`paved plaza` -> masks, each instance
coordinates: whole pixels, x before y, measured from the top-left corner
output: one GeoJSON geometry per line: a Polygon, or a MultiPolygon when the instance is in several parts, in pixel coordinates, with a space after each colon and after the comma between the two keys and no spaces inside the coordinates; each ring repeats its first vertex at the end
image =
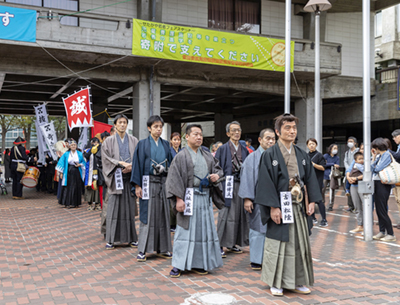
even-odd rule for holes
{"type": "MultiPolygon", "coordinates": [[[[355,236],[347,232],[356,226],[355,216],[342,210],[347,199],[339,193],[333,212],[329,212],[327,218],[329,224],[328,228],[314,227],[311,238],[314,262],[315,282],[311,295],[305,296],[288,292],[281,298],[272,297],[266,284],[260,280],[260,272],[250,270],[249,249],[244,247],[244,254],[228,254],[223,267],[203,276],[186,271],[179,279],[170,279],[171,261],[150,255],[145,263],[136,262],[137,249],[122,246],[110,251],[104,250],[105,243],[99,229],[100,217],[98,211],[87,211],[85,203],[79,209],[64,209],[59,206],[55,196],[24,188],[25,201],[12,200],[11,185],[7,184],[9,195],[0,197],[0,304],[122,304],[201,304],[188,298],[198,293],[212,293],[219,292],[233,296],[239,304],[400,304],[400,230],[394,229],[399,241],[395,243],[375,242],[364,242],[360,235],[355,236]]],[[[393,196],[389,205],[391,219],[395,224],[400,219],[393,196]]],[[[374,233],[378,233],[378,226],[374,225],[374,233]]]]}

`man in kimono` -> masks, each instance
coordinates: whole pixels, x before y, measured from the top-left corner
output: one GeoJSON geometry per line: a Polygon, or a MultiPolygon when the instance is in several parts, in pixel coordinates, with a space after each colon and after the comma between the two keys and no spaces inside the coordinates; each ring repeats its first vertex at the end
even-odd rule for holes
{"type": "Polygon", "coordinates": [[[152,253],[156,251],[158,256],[168,259],[172,259],[172,248],[170,232],[170,211],[169,202],[166,197],[166,191],[165,186],[168,169],[172,161],[172,157],[169,146],[169,142],[161,138],[164,122],[160,116],[154,115],[149,118],[147,122],[147,127],[150,134],[148,138],[141,140],[138,144],[133,158],[132,165],[131,185],[134,187],[135,194],[139,198],[140,210],[140,219],[138,252],[137,261],[142,262],[146,261],[146,253],[152,253]]]}
{"type": "Polygon", "coordinates": [[[18,162],[25,165],[28,158],[27,157],[25,148],[21,145],[26,143],[26,141],[20,137],[19,137],[13,142],[14,146],[10,151],[10,156],[11,162],[10,166],[11,170],[12,185],[12,189],[13,199],[18,200],[25,199],[22,195],[23,190],[23,186],[20,182],[24,174],[24,171],[18,171],[18,162]]]}
{"type": "MultiPolygon", "coordinates": [[[[167,181],[167,197],[171,199],[174,212],[177,214],[177,226],[174,238],[174,255],[172,261],[173,268],[170,273],[170,277],[179,277],[184,270],[190,270],[198,274],[204,275],[213,269],[222,266],[222,259],[220,253],[220,247],[218,237],[215,226],[213,208],[211,197],[213,187],[211,183],[217,182],[223,173],[217,161],[208,151],[204,150],[201,146],[203,140],[202,129],[201,125],[193,124],[187,126],[186,131],[187,148],[178,153],[174,159],[169,170],[167,181]]],[[[222,208],[224,203],[215,201],[217,207],[222,208]]]]}
{"type": "Polygon", "coordinates": [[[248,149],[239,143],[241,135],[241,127],[239,122],[234,121],[226,125],[226,132],[230,140],[219,148],[215,156],[218,160],[221,167],[226,178],[223,189],[223,193],[225,200],[225,206],[219,211],[217,228],[221,249],[220,248],[222,258],[227,257],[222,247],[226,247],[229,252],[239,254],[243,251],[237,246],[246,246],[249,244],[248,240],[249,232],[248,223],[243,204],[243,199],[239,197],[238,192],[240,184],[240,173],[242,164],[249,154],[248,149]]]}
{"type": "Polygon", "coordinates": [[[290,114],[285,114],[276,118],[275,131],[279,138],[276,144],[264,152],[260,160],[258,182],[256,189],[256,197],[254,202],[260,206],[262,223],[267,225],[261,280],[269,284],[272,295],[283,296],[283,288],[302,294],[308,294],[312,292],[306,286],[313,286],[314,278],[309,236],[312,225],[311,215],[313,214],[315,202],[322,200],[319,186],[312,163],[307,153],[293,143],[297,134],[298,118],[290,114]]]}
{"type": "MultiPolygon", "coordinates": [[[[108,199],[109,195],[108,196],[108,191],[106,183],[104,183],[103,186],[103,201],[101,213],[101,221],[100,231],[104,236],[104,240],[106,236],[106,220],[108,203],[108,199]]],[[[104,138],[103,142],[110,136],[113,136],[116,132],[116,130],[114,126],[110,129],[110,131],[109,136],[108,136],[104,138]]],[[[103,177],[104,179],[104,174],[103,177]]]]}
{"type": "Polygon", "coordinates": [[[251,268],[254,270],[261,270],[265,237],[267,226],[262,224],[260,210],[258,205],[253,203],[254,202],[258,176],[259,162],[263,152],[275,144],[275,134],[273,130],[269,128],[261,130],[258,140],[260,144],[259,148],[248,156],[242,166],[241,177],[241,182],[238,195],[244,199],[244,208],[249,214],[249,224],[250,228],[249,232],[250,258],[251,268]]]}
{"type": "Polygon", "coordinates": [[[117,132],[112,136],[108,137],[103,143],[101,151],[101,155],[103,168],[103,174],[108,190],[109,197],[108,201],[106,225],[106,249],[114,249],[114,243],[128,243],[132,247],[137,248],[137,235],[135,225],[136,207],[136,203],[135,199],[131,193],[130,178],[132,167],[131,161],[138,142],[138,139],[126,133],[126,129],[128,125],[128,119],[125,115],[121,114],[115,117],[114,124],[117,132]]]}

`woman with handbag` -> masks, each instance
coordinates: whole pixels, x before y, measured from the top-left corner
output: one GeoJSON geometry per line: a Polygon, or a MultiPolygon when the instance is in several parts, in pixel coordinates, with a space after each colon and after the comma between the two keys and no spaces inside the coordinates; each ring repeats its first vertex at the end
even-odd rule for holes
{"type": "Polygon", "coordinates": [[[18,200],[25,199],[22,196],[22,192],[23,186],[20,182],[25,172],[26,168],[26,163],[27,157],[25,148],[21,145],[26,143],[25,139],[19,137],[12,143],[15,145],[11,150],[10,154],[11,162],[11,177],[13,182],[12,187],[13,199],[18,200]]]}
{"type": "Polygon", "coordinates": [[[82,199],[83,184],[85,173],[85,161],[81,152],[77,150],[77,144],[75,140],[71,139],[69,143],[69,150],[63,154],[57,164],[56,170],[61,173],[59,178],[62,179],[62,187],[61,194],[58,202],[68,208],[78,208],[81,203],[82,199]]]}
{"type": "Polygon", "coordinates": [[[335,197],[335,190],[338,189],[338,177],[334,177],[332,174],[332,169],[339,169],[339,164],[340,160],[337,155],[338,151],[338,146],[335,144],[331,144],[328,148],[327,152],[324,156],[326,162],[324,174],[323,187],[322,194],[323,192],[323,201],[325,204],[325,195],[326,189],[329,183],[330,199],[328,211],[332,211],[335,197]]]}
{"type": "MultiPolygon", "coordinates": [[[[378,216],[378,220],[380,232],[373,237],[374,240],[388,241],[386,242],[396,241],[394,234],[391,220],[389,216],[387,207],[390,194],[392,188],[392,184],[383,184],[380,176],[385,177],[391,176],[389,172],[394,170],[390,167],[392,162],[395,162],[392,156],[388,150],[388,143],[382,138],[377,138],[371,143],[372,149],[372,160],[371,171],[373,175],[374,185],[374,198],[377,216],[378,216]]],[[[391,182],[387,180],[383,182],[391,182]]]]}

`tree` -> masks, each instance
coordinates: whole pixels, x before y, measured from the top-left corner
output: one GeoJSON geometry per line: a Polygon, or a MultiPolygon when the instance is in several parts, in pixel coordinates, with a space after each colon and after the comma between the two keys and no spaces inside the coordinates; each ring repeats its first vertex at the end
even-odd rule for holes
{"type": "Polygon", "coordinates": [[[3,151],[6,147],[5,146],[6,135],[8,131],[14,129],[15,127],[14,123],[16,122],[16,118],[15,116],[7,115],[0,115],[0,121],[2,140],[2,149],[3,151]]]}
{"type": "Polygon", "coordinates": [[[24,131],[23,132],[26,142],[26,148],[28,149],[32,148],[30,146],[31,136],[33,131],[34,133],[35,129],[34,118],[33,116],[18,116],[20,117],[16,117],[16,121],[14,125],[16,125],[16,127],[20,128],[24,131]]]}
{"type": "Polygon", "coordinates": [[[62,140],[64,138],[66,127],[66,117],[59,117],[49,116],[49,122],[52,121],[54,122],[54,126],[56,134],[58,140],[62,140]]]}

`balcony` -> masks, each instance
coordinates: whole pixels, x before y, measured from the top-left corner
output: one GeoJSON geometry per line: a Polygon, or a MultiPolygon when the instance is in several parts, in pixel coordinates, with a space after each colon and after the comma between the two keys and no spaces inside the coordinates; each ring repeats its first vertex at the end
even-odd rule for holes
{"type": "MultiPolygon", "coordinates": [[[[62,17],[71,14],[71,11],[56,9],[51,9],[51,15],[48,8],[29,7],[21,5],[12,5],[18,7],[34,9],[38,12],[37,31],[37,44],[12,41],[2,41],[3,45],[0,50],[11,44],[13,45],[30,46],[34,48],[29,51],[33,56],[38,46],[51,49],[56,49],[59,56],[64,57],[64,60],[89,63],[101,63],[101,57],[113,58],[112,57],[131,54],[132,34],[132,24],[126,17],[106,16],[102,14],[90,13],[80,13],[72,18],[79,18],[76,26],[65,25],[65,19],[70,17],[62,17]],[[87,54],[103,54],[94,60],[87,54]]],[[[313,42],[306,40],[295,39],[294,73],[303,80],[313,79],[314,67],[314,57],[313,42]]],[[[328,43],[321,43],[321,78],[341,74],[341,61],[340,44],[328,43]]],[[[264,71],[254,72],[244,69],[241,74],[249,76],[272,77],[276,79],[283,78],[283,73],[264,71]]],[[[144,59],[130,56],[130,65],[150,66],[158,62],[160,65],[160,60],[144,59]]],[[[226,73],[227,69],[237,69],[218,66],[218,70],[213,65],[201,65],[207,67],[201,68],[202,72],[209,71],[217,74],[222,71],[226,73]]],[[[171,64],[166,64],[165,69],[169,69],[171,64]]],[[[187,64],[183,66],[191,67],[193,64],[187,64]]],[[[283,37],[271,37],[274,38],[283,39],[283,37]]],[[[198,69],[200,65],[194,64],[198,69]]],[[[166,61],[162,59],[161,64],[166,61]]]]}

